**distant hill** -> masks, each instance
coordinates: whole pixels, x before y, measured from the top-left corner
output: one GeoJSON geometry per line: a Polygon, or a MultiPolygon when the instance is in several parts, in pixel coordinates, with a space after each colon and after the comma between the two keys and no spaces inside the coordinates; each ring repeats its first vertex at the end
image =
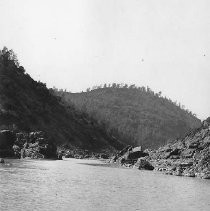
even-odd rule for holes
{"type": "Polygon", "coordinates": [[[13,51],[5,48],[0,53],[0,130],[7,129],[15,131],[38,131],[40,130],[46,132],[53,142],[59,145],[63,145],[87,149],[95,151],[119,149],[124,145],[107,134],[106,131],[101,128],[96,121],[89,119],[87,115],[82,112],[76,110],[75,107],[70,105],[66,106],[59,97],[57,97],[51,94],[52,90],[48,90],[43,83],[34,81],[25,71],[23,67],[19,65],[16,56],[13,51]]]}
{"type": "Polygon", "coordinates": [[[109,134],[124,142],[124,143],[134,145],[134,146],[141,145],[146,148],[155,148],[164,144],[168,141],[182,136],[191,129],[199,127],[201,125],[201,121],[189,111],[183,109],[181,105],[178,105],[171,100],[161,96],[161,92],[155,93],[148,87],[137,87],[134,85],[129,86],[125,84],[123,85],[113,83],[112,85],[107,86],[106,84],[101,87],[94,87],[93,91],[87,88],[87,92],[77,93],[70,93],[60,90],[54,90],[56,94],[63,98],[69,105],[74,105],[78,109],[87,114],[91,118],[97,121],[107,132],[109,134]]]}

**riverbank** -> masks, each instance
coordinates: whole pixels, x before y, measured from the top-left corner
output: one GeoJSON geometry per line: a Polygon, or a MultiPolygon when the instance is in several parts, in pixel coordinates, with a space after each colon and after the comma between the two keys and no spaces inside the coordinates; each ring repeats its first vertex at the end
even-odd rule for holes
{"type": "Polygon", "coordinates": [[[108,150],[104,150],[100,152],[95,152],[88,150],[75,148],[68,146],[61,146],[57,147],[47,138],[46,134],[41,131],[26,133],[14,133],[10,131],[1,131],[0,134],[1,138],[0,149],[0,156],[8,152],[7,156],[3,157],[11,157],[11,155],[17,158],[44,159],[60,159],[65,158],[88,159],[110,159],[109,163],[123,167],[159,171],[165,174],[178,176],[197,177],[205,179],[210,179],[210,122],[204,121],[201,127],[187,134],[184,138],[176,140],[156,150],[151,150],[147,149],[143,151],[141,147],[136,147],[128,146],[119,152],[111,152],[108,150]]]}
{"type": "Polygon", "coordinates": [[[63,156],[67,158],[86,159],[90,158],[97,159],[107,159],[115,154],[117,150],[110,148],[106,148],[99,150],[101,151],[96,151],[78,148],[74,146],[68,145],[57,145],[52,139],[48,137],[46,133],[42,131],[24,132],[16,132],[9,130],[0,130],[0,158],[14,158],[37,159],[56,159],[61,160],[63,156]]]}
{"type": "Polygon", "coordinates": [[[198,177],[204,179],[210,179],[210,123],[205,121],[201,127],[189,133],[182,139],[178,139],[173,142],[166,145],[156,150],[143,150],[139,147],[135,147],[129,146],[125,148],[113,157],[110,161],[111,163],[115,163],[122,166],[130,168],[144,169],[149,170],[159,171],[165,174],[179,176],[194,177],[198,177]]]}

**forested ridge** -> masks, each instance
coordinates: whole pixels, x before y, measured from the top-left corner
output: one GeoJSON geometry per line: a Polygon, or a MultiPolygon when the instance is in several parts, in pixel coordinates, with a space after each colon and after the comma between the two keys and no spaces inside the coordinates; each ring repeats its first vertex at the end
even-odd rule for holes
{"type": "Polygon", "coordinates": [[[64,145],[67,147],[76,147],[98,151],[107,149],[109,150],[122,148],[123,144],[110,136],[100,127],[96,121],[90,120],[86,114],[78,110],[72,105],[67,106],[62,102],[61,98],[54,95],[52,95],[52,90],[47,89],[45,84],[34,80],[26,73],[24,68],[19,65],[16,55],[12,50],[8,50],[6,47],[0,51],[0,130],[11,130],[16,132],[21,131],[25,132],[36,131],[44,131],[56,145],[64,145]]]}
{"type": "Polygon", "coordinates": [[[148,87],[136,87],[135,85],[119,84],[114,83],[110,85],[105,84],[102,86],[93,88],[81,93],[72,93],[61,90],[53,89],[47,89],[45,84],[32,79],[19,64],[15,53],[11,50],[4,48],[0,53],[0,129],[7,129],[20,131],[36,131],[41,130],[47,133],[54,143],[98,150],[104,148],[122,148],[123,144],[140,145],[144,147],[154,148],[164,144],[169,140],[183,136],[189,130],[200,126],[200,120],[192,113],[171,100],[161,96],[161,92],[155,93],[148,87]]]}
{"type": "Polygon", "coordinates": [[[59,90],[54,88],[54,92],[63,99],[70,105],[73,105],[82,112],[86,113],[90,118],[96,120],[100,126],[104,128],[107,132],[109,134],[124,142],[124,143],[134,145],[134,146],[141,145],[146,148],[155,148],[164,144],[173,139],[183,137],[187,131],[200,126],[201,122],[192,112],[186,109],[182,105],[172,101],[173,100],[161,96],[161,92],[156,93],[148,87],[136,87],[135,85],[119,84],[114,83],[108,85],[96,86],[91,89],[89,87],[86,92],[76,93],[71,93],[63,90],[59,90]]]}

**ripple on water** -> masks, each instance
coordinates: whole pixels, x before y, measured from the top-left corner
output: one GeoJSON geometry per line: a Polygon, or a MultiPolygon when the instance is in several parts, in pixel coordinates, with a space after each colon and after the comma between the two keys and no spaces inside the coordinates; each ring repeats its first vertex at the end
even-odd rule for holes
{"type": "Polygon", "coordinates": [[[183,211],[195,211],[193,210],[205,211],[210,210],[210,181],[191,178],[179,177],[164,175],[158,173],[131,169],[114,168],[94,160],[81,160],[69,159],[65,161],[33,160],[28,161],[24,160],[6,160],[13,165],[7,166],[0,166],[0,206],[1,210],[58,210],[118,210],[165,211],[183,211]]]}

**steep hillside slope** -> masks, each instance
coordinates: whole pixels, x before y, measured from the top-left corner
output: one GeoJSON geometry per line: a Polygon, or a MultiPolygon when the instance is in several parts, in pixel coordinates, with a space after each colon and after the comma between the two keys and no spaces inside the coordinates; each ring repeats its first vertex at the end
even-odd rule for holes
{"type": "Polygon", "coordinates": [[[138,147],[134,148],[130,146],[125,148],[114,156],[110,161],[112,163],[117,163],[123,166],[141,169],[152,170],[160,171],[166,174],[180,176],[195,177],[199,177],[205,179],[210,179],[210,117],[204,121],[201,127],[194,130],[188,133],[184,138],[175,140],[160,148],[156,150],[147,150],[141,151],[141,148],[138,147]]]}
{"type": "Polygon", "coordinates": [[[178,176],[187,176],[192,177],[197,176],[206,179],[210,179],[210,117],[204,121],[201,127],[190,132],[182,139],[179,139],[160,148],[154,152],[150,152],[150,161],[155,168],[155,170],[162,171],[168,174],[172,174],[178,176]]]}
{"type": "Polygon", "coordinates": [[[75,110],[74,106],[66,106],[62,103],[60,98],[53,96],[43,83],[34,81],[27,73],[26,75],[24,68],[19,66],[15,54],[10,50],[4,48],[0,53],[0,130],[9,129],[9,130],[30,132],[31,131],[41,131],[46,132],[48,137],[50,137],[51,141],[59,145],[64,145],[77,147],[97,151],[107,149],[121,148],[123,145],[113,138],[107,135],[107,133],[102,129],[99,126],[95,121],[88,119],[86,115],[75,110]]]}
{"type": "Polygon", "coordinates": [[[161,93],[156,94],[151,89],[143,87],[137,88],[134,85],[129,87],[125,84],[122,88],[119,84],[114,84],[110,87],[104,86],[104,88],[98,88],[94,90],[81,93],[70,93],[59,91],[55,92],[71,105],[74,105],[82,111],[88,114],[93,119],[97,120],[100,125],[110,134],[124,141],[124,143],[136,146],[140,145],[146,148],[154,148],[164,144],[168,140],[183,136],[188,131],[193,128],[199,127],[201,123],[191,112],[183,109],[168,99],[161,97],[161,93]]]}

